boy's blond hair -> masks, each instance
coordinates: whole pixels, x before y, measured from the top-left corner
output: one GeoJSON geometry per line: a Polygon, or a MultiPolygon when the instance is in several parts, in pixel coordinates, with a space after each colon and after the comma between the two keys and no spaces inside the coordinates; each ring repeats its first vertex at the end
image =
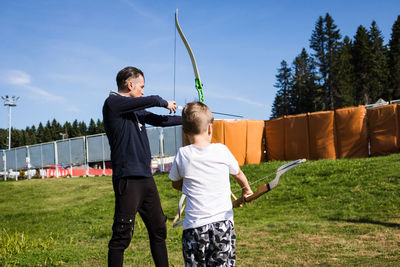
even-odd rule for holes
{"type": "Polygon", "coordinates": [[[208,126],[211,122],[212,125],[214,119],[210,110],[208,106],[200,102],[191,102],[187,103],[183,110],[182,115],[182,127],[183,131],[186,135],[191,136],[197,135],[207,131],[208,126]]]}

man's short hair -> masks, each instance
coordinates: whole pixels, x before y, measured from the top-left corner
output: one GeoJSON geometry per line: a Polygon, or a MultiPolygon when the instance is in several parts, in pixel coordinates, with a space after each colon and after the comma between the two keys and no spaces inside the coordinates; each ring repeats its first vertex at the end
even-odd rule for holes
{"type": "Polygon", "coordinates": [[[144,79],[144,75],[143,72],[139,69],[134,67],[128,66],[118,72],[116,79],[117,85],[119,90],[122,90],[126,88],[126,81],[131,78],[137,78],[141,75],[144,79]]]}
{"type": "Polygon", "coordinates": [[[208,124],[213,123],[214,119],[210,110],[208,106],[200,102],[191,102],[186,104],[183,110],[182,115],[182,128],[184,133],[191,136],[199,134],[207,131],[208,124]]]}

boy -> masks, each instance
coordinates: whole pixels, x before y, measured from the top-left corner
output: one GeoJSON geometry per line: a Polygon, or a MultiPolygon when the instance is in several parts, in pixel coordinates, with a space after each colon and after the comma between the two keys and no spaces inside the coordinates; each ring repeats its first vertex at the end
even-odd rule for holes
{"type": "Polygon", "coordinates": [[[182,238],[183,253],[185,266],[235,266],[235,244],[236,238],[233,226],[233,213],[232,206],[229,173],[235,178],[241,187],[243,196],[251,195],[252,191],[244,174],[240,169],[237,161],[224,144],[211,144],[213,117],[210,110],[206,105],[199,102],[191,102],[186,105],[182,113],[182,125],[184,137],[189,141],[190,145],[180,148],[174,161],[169,177],[172,181],[172,185],[175,189],[180,190],[187,196],[182,238]]]}

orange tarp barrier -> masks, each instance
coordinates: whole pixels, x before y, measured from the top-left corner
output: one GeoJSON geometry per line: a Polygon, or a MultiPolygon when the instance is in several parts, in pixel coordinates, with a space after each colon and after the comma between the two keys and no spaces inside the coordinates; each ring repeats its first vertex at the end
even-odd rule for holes
{"type": "MultiPolygon", "coordinates": [[[[394,104],[366,110],[364,106],[343,108],[332,111],[315,112],[307,114],[291,115],[265,121],[265,141],[268,160],[293,160],[301,158],[321,159],[350,158],[355,158],[389,154],[400,151],[400,104],[394,104]],[[370,149],[368,151],[368,136],[370,149]]],[[[212,142],[224,143],[230,150],[240,164],[259,164],[263,159],[264,152],[263,141],[263,121],[251,120],[236,120],[232,121],[216,120],[213,126],[212,142]]]]}
{"type": "Polygon", "coordinates": [[[367,122],[366,111],[365,106],[360,106],[356,107],[351,107],[339,109],[335,110],[335,122],[336,144],[336,152],[337,158],[357,158],[368,157],[368,139],[367,122]]]}
{"type": "Polygon", "coordinates": [[[285,135],[284,137],[285,129],[285,121],[284,116],[280,118],[272,119],[265,122],[265,133],[267,156],[267,160],[285,160],[285,135]]]}
{"type": "Polygon", "coordinates": [[[334,111],[321,111],[319,112],[313,112],[308,115],[309,125],[309,133],[310,141],[309,145],[310,151],[310,159],[335,159],[336,157],[335,145],[334,130],[334,111]]]}
{"type": "Polygon", "coordinates": [[[309,158],[309,147],[308,124],[307,114],[299,114],[301,115],[286,116],[285,119],[285,160],[294,160],[302,158],[309,158]]]}
{"type": "Polygon", "coordinates": [[[400,104],[397,104],[397,127],[398,133],[397,131],[398,136],[397,143],[398,148],[398,152],[400,152],[400,104]]]}
{"type": "Polygon", "coordinates": [[[224,132],[224,121],[222,120],[215,120],[213,123],[213,131],[211,143],[220,143],[224,144],[225,143],[224,132]]]}
{"type": "Polygon", "coordinates": [[[235,120],[231,121],[224,121],[224,132],[225,144],[229,149],[235,157],[239,164],[240,165],[244,165],[245,161],[246,153],[246,146],[247,124],[246,120],[235,120]]]}
{"type": "Polygon", "coordinates": [[[397,112],[397,106],[398,105],[394,104],[384,106],[370,109],[367,109],[368,122],[368,126],[370,141],[370,152],[371,156],[385,155],[399,151],[398,143],[399,135],[399,124],[397,112]]]}
{"type": "Polygon", "coordinates": [[[245,164],[259,164],[262,160],[264,147],[263,149],[263,136],[264,126],[265,122],[261,120],[247,120],[247,136],[246,155],[245,164]]]}

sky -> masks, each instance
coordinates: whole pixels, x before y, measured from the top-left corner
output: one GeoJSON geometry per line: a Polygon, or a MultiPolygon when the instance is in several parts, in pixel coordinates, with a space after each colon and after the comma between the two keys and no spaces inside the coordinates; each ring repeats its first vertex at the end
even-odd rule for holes
{"type": "MultiPolygon", "coordinates": [[[[12,109],[12,127],[21,129],[56,119],[59,123],[102,119],[102,106],[110,90],[116,90],[115,78],[119,70],[127,66],[134,66],[143,70],[146,80],[145,95],[158,95],[167,100],[176,99],[178,106],[197,99],[193,70],[189,56],[175,28],[174,20],[175,10],[179,8],[179,23],[191,46],[196,59],[203,87],[205,102],[212,111],[240,115],[247,119],[269,120],[272,105],[277,90],[274,86],[278,69],[282,60],[291,63],[304,47],[310,54],[309,41],[318,17],[329,13],[343,36],[354,37],[359,24],[369,28],[374,19],[383,35],[385,45],[390,40],[392,27],[400,12],[399,0],[295,1],[286,0],[274,1],[152,1],[116,0],[112,1],[94,0],[18,0],[0,0],[0,95],[19,96],[17,106],[12,109]]],[[[0,116],[0,128],[8,128],[8,107],[2,105],[0,116]]],[[[162,108],[150,108],[153,113],[168,114],[167,110],[162,108]]],[[[232,119],[225,116],[213,115],[217,119],[232,119]]]]}

